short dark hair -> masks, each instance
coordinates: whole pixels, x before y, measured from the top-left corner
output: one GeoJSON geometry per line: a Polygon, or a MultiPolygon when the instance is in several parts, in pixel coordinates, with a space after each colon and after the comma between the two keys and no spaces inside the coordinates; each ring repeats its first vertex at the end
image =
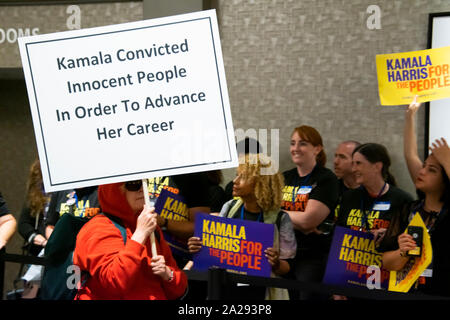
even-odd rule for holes
{"type": "Polygon", "coordinates": [[[259,142],[255,139],[248,137],[244,138],[246,139],[239,141],[236,145],[238,155],[239,154],[254,154],[263,153],[262,148],[259,142]]]}

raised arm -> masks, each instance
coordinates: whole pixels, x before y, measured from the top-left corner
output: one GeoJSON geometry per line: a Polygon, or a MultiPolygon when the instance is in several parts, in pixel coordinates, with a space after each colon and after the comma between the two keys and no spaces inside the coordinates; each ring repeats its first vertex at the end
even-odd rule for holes
{"type": "Polygon", "coordinates": [[[409,172],[412,179],[414,183],[422,166],[422,162],[418,154],[417,142],[415,126],[415,115],[421,104],[417,102],[417,94],[411,103],[406,110],[405,114],[404,135],[404,155],[409,172]]]}

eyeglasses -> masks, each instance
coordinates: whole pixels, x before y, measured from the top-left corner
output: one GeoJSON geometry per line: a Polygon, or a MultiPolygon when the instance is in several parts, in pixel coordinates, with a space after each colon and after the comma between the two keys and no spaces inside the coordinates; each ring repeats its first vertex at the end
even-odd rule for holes
{"type": "Polygon", "coordinates": [[[136,180],[134,181],[130,181],[125,183],[124,186],[127,191],[135,192],[140,190],[142,186],[142,180],[136,180]]]}

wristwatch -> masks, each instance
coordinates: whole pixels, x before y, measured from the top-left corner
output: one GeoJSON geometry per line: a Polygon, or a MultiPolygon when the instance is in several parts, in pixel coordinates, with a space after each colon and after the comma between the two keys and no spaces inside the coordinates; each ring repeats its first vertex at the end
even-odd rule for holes
{"type": "Polygon", "coordinates": [[[162,232],[163,231],[167,231],[168,230],[167,225],[168,227],[168,219],[164,218],[164,223],[161,227],[162,232]]]}

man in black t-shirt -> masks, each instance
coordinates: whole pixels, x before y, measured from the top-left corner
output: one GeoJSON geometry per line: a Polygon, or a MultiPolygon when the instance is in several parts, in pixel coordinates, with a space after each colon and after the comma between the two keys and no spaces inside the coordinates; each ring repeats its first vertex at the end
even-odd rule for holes
{"type": "Polygon", "coordinates": [[[352,169],[352,156],[353,152],[360,144],[359,142],[350,140],[348,141],[340,142],[335,152],[334,159],[334,174],[338,177],[339,185],[339,199],[337,207],[336,205],[334,220],[336,220],[339,208],[339,204],[343,194],[348,190],[357,188],[359,185],[356,181],[352,169]]]}

